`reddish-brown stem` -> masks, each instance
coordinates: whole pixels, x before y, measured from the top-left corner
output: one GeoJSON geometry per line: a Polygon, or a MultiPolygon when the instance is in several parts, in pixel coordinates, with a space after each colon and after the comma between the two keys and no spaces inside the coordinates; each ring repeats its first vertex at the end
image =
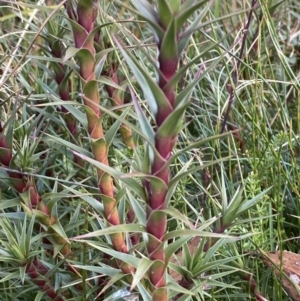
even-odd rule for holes
{"type": "Polygon", "coordinates": [[[31,263],[28,263],[26,267],[26,272],[27,274],[31,279],[40,289],[46,293],[48,297],[49,297],[55,301],[64,301],[64,298],[59,295],[54,289],[51,284],[50,280],[45,278],[48,272],[48,269],[36,258],[34,258],[31,263]]]}

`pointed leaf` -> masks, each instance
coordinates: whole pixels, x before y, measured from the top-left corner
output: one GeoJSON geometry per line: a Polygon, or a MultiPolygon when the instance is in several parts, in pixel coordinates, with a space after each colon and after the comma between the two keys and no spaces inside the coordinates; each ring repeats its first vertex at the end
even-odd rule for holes
{"type": "Polygon", "coordinates": [[[134,197],[128,189],[127,193],[128,199],[129,197],[130,204],[139,223],[143,225],[146,225],[146,213],[144,209],[141,205],[139,201],[134,198],[134,197]]]}
{"type": "Polygon", "coordinates": [[[177,62],[178,56],[178,50],[177,48],[178,44],[177,39],[177,35],[176,30],[177,32],[176,24],[174,19],[170,20],[169,21],[169,25],[162,41],[160,48],[160,55],[163,60],[169,60],[167,61],[174,60],[174,58],[177,62]]]}
{"type": "MultiPolygon", "coordinates": [[[[172,231],[166,234],[164,238],[164,241],[169,241],[167,240],[178,237],[190,236],[188,237],[196,236],[214,238],[226,238],[234,240],[240,240],[240,238],[238,237],[231,236],[220,234],[215,233],[211,232],[207,232],[195,230],[183,229],[185,230],[180,230],[172,231]]],[[[208,227],[207,223],[204,227],[208,227]]]]}
{"type": "Polygon", "coordinates": [[[108,77],[106,76],[100,76],[97,80],[97,82],[101,83],[105,85],[109,86],[122,91],[125,91],[125,89],[121,86],[116,83],[108,77]]]}
{"type": "Polygon", "coordinates": [[[95,59],[93,54],[87,49],[80,49],[76,54],[76,58],[78,58],[80,67],[80,74],[85,81],[89,80],[94,79],[95,59]]]}
{"type": "Polygon", "coordinates": [[[202,170],[209,166],[213,165],[219,162],[223,162],[228,160],[231,158],[229,157],[224,157],[226,158],[221,158],[214,161],[209,162],[197,167],[193,168],[175,176],[175,177],[172,178],[168,185],[171,186],[176,182],[183,178],[200,170],[202,170]]]}
{"type": "Polygon", "coordinates": [[[55,224],[51,225],[49,225],[49,228],[53,229],[56,233],[68,243],[70,244],[69,240],[62,226],[59,221],[58,219],[55,224]]]}
{"type": "Polygon", "coordinates": [[[188,107],[189,103],[187,103],[183,105],[179,107],[179,106],[172,112],[158,129],[157,134],[156,132],[157,137],[168,138],[168,137],[172,137],[178,134],[180,129],[182,128],[182,118],[184,114],[187,107],[188,107]]]}
{"type": "Polygon", "coordinates": [[[99,230],[82,235],[74,237],[70,240],[80,240],[93,237],[96,237],[104,235],[109,235],[117,233],[127,232],[138,233],[147,233],[146,227],[142,225],[134,224],[122,224],[115,226],[111,226],[107,228],[99,230]]]}
{"type": "Polygon", "coordinates": [[[254,205],[268,192],[274,187],[272,186],[263,191],[253,198],[252,199],[245,202],[241,205],[239,209],[237,214],[240,214],[254,205]]]}
{"type": "Polygon", "coordinates": [[[133,278],[130,289],[132,291],[140,281],[140,280],[146,276],[149,269],[150,269],[154,262],[153,261],[146,258],[142,258],[140,261],[133,278]]]}
{"type": "MultiPolygon", "coordinates": [[[[196,2],[196,4],[192,5],[187,6],[189,7],[183,6],[182,6],[177,17],[177,28],[180,29],[183,27],[184,23],[188,21],[188,19],[191,15],[195,13],[195,11],[201,7],[207,0],[203,0],[203,1],[196,2]]],[[[192,2],[191,4],[193,4],[192,2]]]]}
{"type": "Polygon", "coordinates": [[[109,147],[113,140],[121,124],[126,117],[128,112],[130,111],[130,107],[126,109],[125,109],[120,116],[120,119],[117,119],[114,123],[108,130],[105,134],[105,139],[107,148],[109,148],[109,147]]]}
{"type": "Polygon", "coordinates": [[[77,108],[74,107],[74,105],[68,105],[64,104],[65,107],[72,115],[83,127],[87,128],[88,126],[88,124],[86,114],[85,114],[77,108]]]}
{"type": "Polygon", "coordinates": [[[136,268],[137,268],[140,260],[138,257],[121,252],[116,251],[111,249],[104,248],[98,245],[97,242],[91,241],[84,241],[84,243],[85,243],[96,249],[100,250],[100,251],[105,253],[109,255],[113,258],[115,258],[127,263],[128,264],[136,268]]]}
{"type": "Polygon", "coordinates": [[[202,71],[202,70],[199,70],[195,77],[192,82],[185,87],[177,96],[175,102],[175,107],[182,103],[185,103],[190,100],[191,95],[194,89],[194,88],[205,75],[218,65],[223,58],[223,53],[219,58],[214,61],[209,67],[202,71]],[[202,72],[200,73],[199,71],[200,71],[202,72]]]}
{"type": "Polygon", "coordinates": [[[81,50],[75,47],[70,46],[66,51],[66,52],[62,60],[62,62],[63,64],[71,58],[75,56],[76,56],[77,52],[81,50]]]}
{"type": "Polygon", "coordinates": [[[168,207],[170,208],[159,210],[169,215],[173,218],[174,218],[178,221],[180,221],[184,223],[192,229],[194,228],[194,225],[191,223],[186,215],[181,213],[180,211],[173,207],[168,207]]]}
{"type": "Polygon", "coordinates": [[[144,96],[147,100],[152,113],[156,116],[158,108],[163,111],[173,111],[166,97],[163,92],[157,84],[151,77],[148,71],[140,65],[138,61],[133,57],[131,53],[127,52],[115,38],[115,41],[133,73],[137,80],[144,93],[144,96]]]}
{"type": "Polygon", "coordinates": [[[165,249],[165,262],[168,263],[172,256],[175,255],[176,251],[178,250],[190,239],[189,236],[185,236],[178,239],[174,242],[168,245],[165,249]]]}
{"type": "MultiPolygon", "coordinates": [[[[75,154],[86,161],[92,164],[98,168],[109,174],[113,177],[118,179],[124,182],[129,188],[133,190],[143,199],[145,199],[145,193],[143,189],[135,180],[124,177],[123,179],[123,174],[115,169],[107,165],[90,158],[86,157],[86,156],[76,152],[73,153],[75,154]]],[[[134,177],[134,176],[135,175],[131,176],[134,177]]]]}
{"type": "MultiPolygon", "coordinates": [[[[207,13],[209,10],[211,5],[213,4],[214,0],[210,0],[209,4],[206,7],[202,9],[200,14],[199,14],[188,28],[180,38],[180,41],[178,47],[178,51],[180,55],[182,52],[189,40],[192,34],[197,30],[198,26],[198,25],[203,23],[202,20],[207,14],[207,13]]],[[[185,17],[185,15],[181,20],[180,18],[180,23],[178,25],[182,24],[181,21],[182,22],[185,17]]],[[[197,8],[198,5],[196,3],[195,7],[197,8]]],[[[200,2],[202,6],[203,3],[204,2],[200,2]]],[[[189,10],[188,14],[191,13],[189,10]]]]}
{"type": "MultiPolygon", "coordinates": [[[[102,214],[104,213],[104,211],[103,204],[94,198],[90,196],[91,194],[89,193],[85,194],[78,191],[69,186],[66,186],[62,185],[63,187],[73,193],[76,197],[80,198],[86,202],[90,205],[97,211],[102,214]]],[[[94,194],[93,195],[94,197],[94,194]]]]}
{"type": "Polygon", "coordinates": [[[50,144],[54,142],[56,142],[60,144],[60,145],[64,145],[65,147],[70,148],[74,150],[75,150],[81,154],[82,154],[91,158],[94,156],[84,148],[81,147],[76,144],[71,143],[64,139],[61,139],[61,138],[57,136],[53,136],[46,133],[43,133],[49,137],[49,139],[45,138],[47,139],[44,140],[50,144]]]}
{"type": "Polygon", "coordinates": [[[153,33],[155,36],[156,41],[160,41],[162,39],[164,32],[160,26],[158,17],[157,13],[153,8],[148,1],[144,0],[131,0],[134,5],[138,10],[141,17],[148,22],[151,28],[153,33]]]}
{"type": "MultiPolygon", "coordinates": [[[[170,290],[173,291],[178,292],[182,294],[192,295],[196,295],[195,294],[193,291],[189,290],[186,289],[177,283],[173,282],[168,282],[166,287],[170,290]]],[[[186,295],[185,298],[187,298],[186,295]]]]}
{"type": "Polygon", "coordinates": [[[155,134],[153,128],[150,123],[146,117],[144,112],[141,107],[131,87],[130,86],[130,91],[132,100],[134,104],[136,113],[137,113],[139,123],[143,132],[148,138],[148,139],[154,146],[155,142],[154,138],[155,134]]]}
{"type": "MultiPolygon", "coordinates": [[[[160,24],[166,29],[169,25],[170,22],[173,21],[173,13],[171,8],[169,5],[169,1],[167,0],[160,0],[157,2],[158,6],[158,11],[160,24]]],[[[175,0],[171,0],[173,1],[175,0]]]]}
{"type": "Polygon", "coordinates": [[[96,59],[95,73],[95,77],[96,79],[99,78],[102,73],[104,65],[105,65],[106,60],[107,56],[105,54],[99,61],[96,59]]]}
{"type": "Polygon", "coordinates": [[[67,18],[70,23],[70,24],[72,28],[75,41],[76,48],[80,49],[83,45],[88,35],[87,31],[77,22],[69,18],[67,18]]]}

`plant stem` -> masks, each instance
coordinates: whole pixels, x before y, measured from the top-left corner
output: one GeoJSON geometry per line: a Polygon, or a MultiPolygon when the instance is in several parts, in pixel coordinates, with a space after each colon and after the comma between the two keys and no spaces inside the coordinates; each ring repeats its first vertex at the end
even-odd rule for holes
{"type": "MultiPolygon", "coordinates": [[[[88,121],[88,132],[91,139],[92,152],[96,160],[104,164],[109,165],[108,158],[108,146],[106,142],[103,129],[100,108],[99,110],[100,96],[98,90],[98,84],[95,77],[96,57],[96,51],[94,45],[94,35],[97,33],[94,31],[94,25],[97,14],[97,4],[91,0],[80,0],[77,4],[76,12],[71,2],[66,3],[66,7],[68,15],[71,20],[76,48],[80,49],[77,54],[80,67],[80,72],[83,88],[83,100],[88,121]]],[[[98,187],[102,196],[105,214],[106,219],[110,225],[120,225],[120,219],[117,207],[117,202],[114,196],[114,187],[112,177],[99,168],[97,169],[98,179],[98,187]]],[[[112,244],[115,250],[126,253],[128,252],[122,232],[111,235],[112,244]]],[[[121,268],[124,273],[130,273],[134,270],[129,265],[119,262],[121,268]]]]}

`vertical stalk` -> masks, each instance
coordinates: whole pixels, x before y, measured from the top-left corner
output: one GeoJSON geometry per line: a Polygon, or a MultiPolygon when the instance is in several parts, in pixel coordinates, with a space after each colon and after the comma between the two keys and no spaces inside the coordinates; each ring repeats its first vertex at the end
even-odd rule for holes
{"type": "Polygon", "coordinates": [[[48,297],[55,301],[64,301],[65,299],[58,294],[52,286],[49,280],[44,277],[48,274],[48,269],[36,258],[34,258],[31,262],[27,264],[26,268],[26,272],[27,274],[31,279],[41,290],[42,291],[46,293],[48,297]]]}
{"type": "MultiPolygon", "coordinates": [[[[120,133],[124,142],[129,149],[134,149],[135,146],[131,130],[127,125],[123,124],[120,127],[120,133]]],[[[113,101],[115,106],[120,106],[124,104],[124,96],[123,96],[118,92],[116,88],[108,85],[105,85],[106,90],[109,96],[113,101]]],[[[103,72],[103,74],[107,76],[111,79],[113,83],[119,85],[120,81],[118,74],[118,67],[119,67],[117,63],[113,63],[109,64],[108,70],[103,72]]]]}
{"type": "MultiPolygon", "coordinates": [[[[75,10],[71,1],[67,1],[66,8],[70,21],[73,30],[75,45],[78,50],[76,54],[79,64],[83,90],[82,96],[88,121],[88,131],[91,141],[92,152],[96,160],[107,165],[109,164],[108,159],[108,147],[105,138],[102,124],[101,113],[99,108],[100,98],[95,74],[97,61],[96,52],[94,45],[94,37],[97,31],[93,29],[97,15],[97,2],[92,0],[79,0],[77,4],[77,9],[75,10]]],[[[105,214],[106,219],[110,225],[120,225],[120,219],[117,207],[117,202],[114,196],[114,188],[113,181],[110,175],[98,168],[97,170],[98,178],[98,187],[102,196],[105,214]]],[[[128,253],[127,247],[122,233],[111,234],[111,238],[114,249],[120,252],[128,253]]],[[[120,263],[123,272],[128,273],[132,273],[132,268],[124,263],[120,263]]]]}
{"type": "MultiPolygon", "coordinates": [[[[55,79],[57,83],[58,87],[58,93],[60,97],[64,102],[70,100],[71,84],[69,77],[70,73],[68,74],[66,66],[61,63],[51,62],[55,75],[55,79]]],[[[64,47],[60,41],[55,33],[51,35],[55,36],[54,40],[50,34],[47,38],[49,46],[51,50],[51,54],[56,58],[63,58],[64,47]]],[[[62,105],[61,111],[63,115],[67,127],[69,131],[73,137],[77,136],[78,132],[77,131],[77,123],[75,117],[62,105]]],[[[78,156],[74,154],[74,162],[79,165],[83,167],[83,160],[78,156]]],[[[49,31],[52,29],[49,25],[49,31]]]]}
{"type": "MultiPolygon", "coordinates": [[[[175,109],[175,96],[176,92],[174,86],[167,86],[176,73],[179,60],[179,56],[176,52],[171,55],[165,52],[164,40],[167,34],[168,24],[163,25],[163,20],[160,20],[164,34],[162,39],[157,42],[159,69],[159,75],[158,86],[164,94],[168,105],[158,107],[156,118],[157,129],[155,135],[155,147],[158,154],[154,158],[151,169],[151,174],[161,180],[165,185],[160,187],[150,181],[150,185],[148,185],[148,203],[149,207],[147,213],[147,230],[151,235],[149,238],[148,251],[151,259],[157,262],[151,266],[150,277],[151,281],[156,289],[153,294],[153,301],[168,300],[166,285],[166,277],[165,254],[163,244],[164,235],[166,230],[167,218],[166,214],[160,211],[167,208],[167,204],[165,199],[168,189],[167,187],[170,180],[170,167],[165,165],[171,154],[177,139],[177,134],[169,133],[162,134],[163,123],[171,116],[175,109]]],[[[176,45],[169,46],[176,48],[176,45]]],[[[161,8],[158,5],[158,10],[161,8]]],[[[159,15],[163,12],[158,12],[159,15]]]]}
{"type": "MultiPolygon", "coordinates": [[[[58,92],[61,99],[65,101],[69,100],[70,98],[70,88],[71,84],[66,73],[66,68],[60,63],[52,63],[53,68],[56,76],[56,80],[59,90],[58,92]]],[[[62,107],[62,111],[64,114],[64,118],[66,122],[67,127],[71,134],[74,136],[77,134],[76,121],[74,117],[63,105],[62,107]]],[[[52,55],[56,58],[62,58],[62,54],[64,50],[62,45],[60,41],[59,40],[55,40],[49,43],[52,55]]]]}
{"type": "Polygon", "coordinates": [[[197,24],[201,21],[201,15],[197,16],[195,21],[187,22],[190,17],[203,5],[204,1],[159,0],[150,2],[137,0],[131,0],[137,9],[141,17],[148,22],[155,38],[158,56],[154,69],[157,70],[158,79],[156,83],[146,69],[144,64],[140,64],[138,60],[118,43],[121,51],[130,66],[135,77],[138,81],[151,110],[156,122],[155,132],[152,128],[152,124],[148,122],[136,100],[135,104],[137,113],[143,133],[151,142],[145,160],[141,165],[141,171],[151,174],[143,182],[147,195],[147,218],[146,227],[149,234],[147,247],[149,256],[153,262],[149,270],[149,277],[152,284],[152,301],[168,301],[168,295],[166,277],[167,265],[165,251],[165,234],[167,222],[167,217],[164,209],[168,208],[170,175],[170,163],[172,159],[172,152],[175,146],[181,127],[182,118],[189,103],[193,88],[199,81],[200,76],[198,72],[193,83],[181,88],[177,95],[177,86],[187,69],[185,66],[178,68],[180,56],[197,24]],[[192,25],[186,29],[188,23],[192,25]],[[155,149],[151,149],[153,144],[155,149]]]}

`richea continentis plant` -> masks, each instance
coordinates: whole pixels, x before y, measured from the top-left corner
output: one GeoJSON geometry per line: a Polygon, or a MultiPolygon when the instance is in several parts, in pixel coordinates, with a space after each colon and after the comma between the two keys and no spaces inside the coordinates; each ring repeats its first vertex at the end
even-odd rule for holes
{"type": "MultiPolygon", "coordinates": [[[[117,265],[123,273],[133,276],[125,278],[131,285],[132,291],[140,281],[147,279],[148,283],[147,289],[153,301],[164,301],[168,300],[169,285],[167,281],[168,264],[172,254],[187,241],[186,237],[181,238],[180,234],[175,231],[166,234],[167,222],[167,215],[170,210],[169,202],[174,193],[176,185],[185,173],[172,179],[170,167],[176,156],[173,152],[177,141],[178,135],[183,126],[183,118],[186,110],[189,105],[193,89],[201,79],[201,73],[197,72],[195,79],[179,91],[178,84],[192,64],[199,62],[200,56],[183,67],[179,67],[180,56],[188,43],[191,36],[201,23],[204,13],[197,16],[192,23],[188,24],[188,19],[208,1],[174,1],[162,0],[151,4],[147,1],[137,0],[132,1],[142,19],[147,22],[153,34],[157,50],[157,61],[151,62],[156,73],[157,81],[153,79],[148,70],[138,62],[132,52],[128,51],[121,41],[115,35],[114,40],[143,92],[143,97],[147,100],[151,113],[155,120],[155,126],[149,120],[139,103],[132,87],[130,87],[131,95],[144,140],[143,151],[135,150],[136,169],[141,179],[143,193],[139,192],[139,196],[145,200],[145,219],[141,218],[140,207],[131,203],[131,210],[137,217],[140,225],[122,225],[118,209],[112,175],[116,176],[137,192],[137,188],[130,185],[128,179],[134,175],[123,175],[109,168],[108,151],[109,145],[106,140],[102,121],[103,115],[98,83],[97,78],[103,56],[100,50],[97,54],[94,43],[94,37],[100,33],[101,39],[101,26],[95,24],[97,16],[97,2],[90,0],[81,0],[75,5],[72,1],[67,2],[66,7],[73,32],[75,45],[67,50],[64,62],[73,57],[79,64],[78,73],[82,86],[82,97],[88,121],[88,131],[94,159],[84,158],[97,166],[99,188],[107,222],[108,228],[74,238],[78,240],[99,235],[110,234],[113,247],[118,253],[101,248],[104,252],[117,258],[117,265]],[[135,261],[127,254],[129,250],[123,232],[142,232],[147,251],[141,259],[137,256],[135,261]],[[168,242],[170,238],[180,238],[168,247],[168,242]]],[[[208,234],[198,230],[185,231],[185,236],[197,235],[210,236],[220,239],[220,234],[208,234]]],[[[191,293],[177,283],[172,283],[173,291],[178,291],[178,296],[191,293]]],[[[116,84],[116,69],[111,70],[107,74],[112,76],[112,81],[116,84]]],[[[108,89],[110,98],[114,98],[114,91],[108,89]]],[[[135,45],[135,51],[143,51],[139,46],[135,45]]],[[[200,229],[206,229],[207,224],[200,229]]],[[[88,242],[92,247],[94,243],[88,242]]]]}
{"type": "MultiPolygon", "coordinates": [[[[98,14],[98,3],[91,0],[80,0],[76,5],[69,0],[66,4],[66,8],[74,36],[75,48],[70,47],[67,52],[64,61],[74,56],[79,61],[79,75],[82,85],[82,97],[84,104],[84,108],[88,122],[88,133],[90,137],[91,148],[95,159],[102,164],[109,165],[108,158],[108,150],[109,144],[106,139],[104,130],[102,124],[102,113],[99,106],[101,103],[97,78],[100,74],[99,66],[102,58],[101,53],[97,56],[94,44],[94,37],[99,34],[101,26],[95,26],[95,21],[98,14]]],[[[98,187],[102,197],[101,198],[104,206],[105,216],[109,225],[115,226],[121,223],[117,206],[117,202],[115,198],[115,191],[112,176],[99,167],[97,170],[98,178],[98,187]]],[[[122,233],[111,234],[112,243],[115,250],[120,252],[127,253],[127,248],[124,237],[122,233]]],[[[124,273],[129,273],[133,271],[132,267],[126,264],[119,262],[121,268],[124,273]]]]}
{"type": "MultiPolygon", "coordinates": [[[[186,1],[182,5],[180,1],[162,0],[152,4],[146,1],[132,0],[142,18],[149,24],[157,46],[158,57],[155,69],[159,81],[155,82],[136,60],[120,46],[121,51],[142,89],[156,122],[156,127],[154,131],[142,112],[139,104],[135,100],[136,111],[139,116],[142,129],[149,140],[147,164],[140,170],[150,175],[144,178],[144,182],[146,192],[147,212],[147,220],[146,227],[149,234],[147,246],[149,257],[152,261],[149,271],[149,278],[153,286],[152,300],[168,300],[168,291],[166,277],[167,266],[166,247],[166,235],[167,215],[166,210],[172,194],[170,167],[172,160],[172,152],[176,143],[178,135],[183,125],[182,121],[185,111],[189,104],[193,87],[199,80],[199,76],[184,89],[179,92],[177,86],[188,68],[179,68],[179,62],[181,54],[189,40],[191,34],[200,18],[187,27],[187,19],[207,1],[186,1]]],[[[131,93],[134,100],[136,95],[131,93]]]]}
{"type": "MultiPolygon", "coordinates": [[[[193,91],[205,74],[201,64],[201,54],[184,64],[181,59],[194,32],[201,28],[202,21],[213,1],[181,0],[132,0],[126,5],[149,30],[147,40],[151,52],[128,33],[112,16],[106,16],[108,23],[100,23],[101,2],[90,0],[68,1],[60,2],[61,10],[59,17],[65,19],[62,24],[52,20],[45,26],[43,55],[49,56],[49,69],[43,66],[53,77],[57,93],[54,103],[46,104],[61,117],[55,128],[57,137],[49,135],[43,125],[47,117],[52,122],[58,121],[47,111],[39,110],[35,121],[22,121],[28,128],[27,136],[38,135],[30,149],[33,156],[41,141],[47,143],[51,141],[73,152],[75,167],[65,169],[66,178],[60,185],[55,177],[55,159],[47,164],[47,170],[53,172],[42,176],[52,184],[37,185],[34,177],[22,175],[22,168],[15,163],[21,155],[8,137],[10,121],[3,128],[0,122],[0,162],[6,169],[10,186],[20,197],[23,211],[31,218],[29,230],[17,232],[5,220],[0,226],[8,233],[17,233],[6,245],[22,270],[42,291],[54,300],[90,300],[116,300],[120,297],[137,293],[145,300],[161,301],[174,300],[184,301],[195,293],[203,294],[204,286],[199,279],[213,268],[218,268],[218,263],[209,263],[216,249],[234,238],[224,235],[225,230],[231,226],[236,218],[258,201],[266,192],[261,193],[249,201],[242,201],[243,190],[238,188],[229,202],[223,177],[220,182],[222,206],[212,204],[214,217],[206,221],[202,219],[200,227],[190,222],[189,218],[171,206],[171,200],[175,197],[178,184],[188,176],[215,163],[214,161],[191,168],[188,162],[175,176],[172,168],[179,156],[209,141],[228,135],[227,133],[205,139],[201,139],[180,150],[176,146],[179,134],[186,125],[183,118],[190,104],[193,91]],[[40,260],[40,253],[30,247],[40,241],[47,245],[44,256],[45,261],[51,257],[51,263],[40,260]],[[76,209],[65,212],[57,209],[60,202],[68,202],[71,197],[76,209]],[[189,229],[175,230],[168,224],[168,216],[185,226],[189,229]],[[199,250],[190,252],[189,239],[200,236],[199,250]],[[113,144],[118,131],[123,139],[124,154],[113,144]],[[195,66],[199,69],[195,76],[187,81],[185,76],[189,69],[195,66]],[[29,239],[36,224],[39,228],[38,237],[29,239]],[[124,103],[124,94],[131,97],[132,106],[124,103]],[[138,60],[139,54],[147,59],[147,63],[138,60]],[[122,73],[121,64],[125,65],[126,72],[122,73]],[[176,264],[176,253],[181,264],[176,264]],[[60,113],[55,103],[60,103],[60,113]],[[9,244],[21,245],[20,249],[9,244]],[[94,175],[91,166],[97,168],[94,175]]],[[[242,277],[251,283],[256,295],[262,296],[251,277],[243,273],[242,277]]],[[[244,266],[239,261],[236,270],[229,268],[228,275],[244,266]]],[[[215,277],[207,286],[216,285],[215,277]]],[[[221,259],[227,263],[232,259],[221,259]]],[[[31,168],[31,160],[26,167],[31,168]]],[[[215,64],[221,63],[221,57],[215,64]]],[[[47,151],[41,147],[41,153],[47,151]]]]}

